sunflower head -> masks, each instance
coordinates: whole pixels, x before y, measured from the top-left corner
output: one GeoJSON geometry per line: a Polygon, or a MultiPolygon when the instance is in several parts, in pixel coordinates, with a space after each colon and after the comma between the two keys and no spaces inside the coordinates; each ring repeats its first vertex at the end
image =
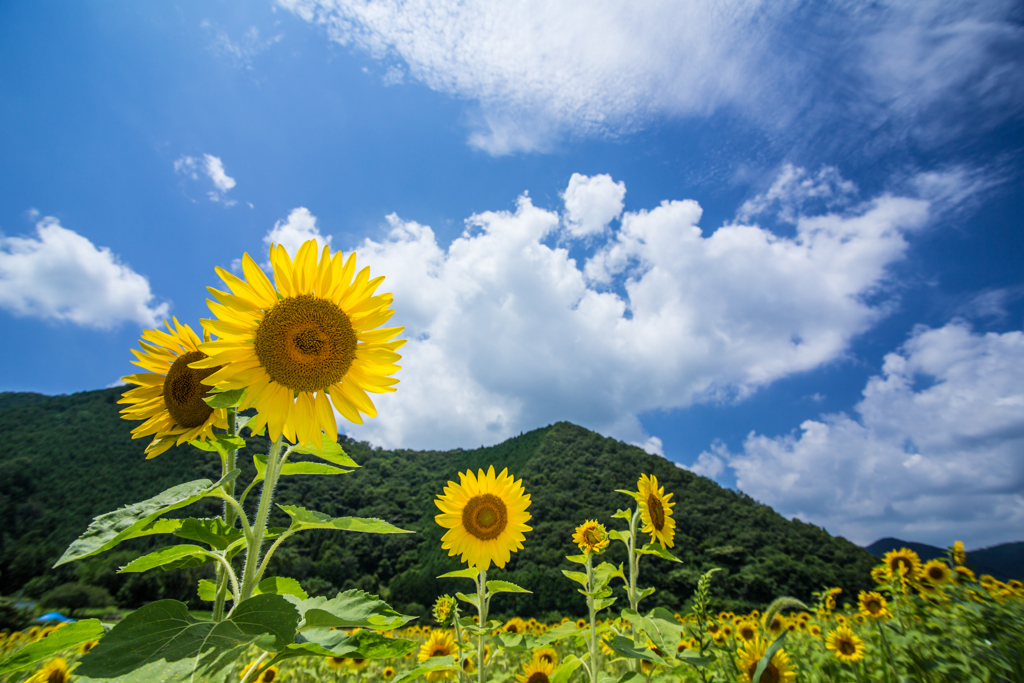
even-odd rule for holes
{"type": "Polygon", "coordinates": [[[382,678],[386,681],[389,681],[395,677],[396,671],[393,666],[385,666],[381,673],[382,678]]]}
{"type": "Polygon", "coordinates": [[[25,682],[27,683],[68,683],[71,679],[70,669],[65,659],[58,657],[50,660],[39,670],[25,682]]]}
{"type": "Polygon", "coordinates": [[[921,576],[935,586],[940,586],[945,585],[951,581],[953,572],[944,560],[937,559],[933,559],[924,564],[921,570],[921,576]]]}
{"type": "MultiPolygon", "coordinates": [[[[761,659],[766,653],[770,642],[760,637],[748,642],[744,642],[738,651],[737,665],[741,675],[741,680],[747,683],[752,683],[754,675],[761,659]]],[[[788,654],[781,648],[772,656],[760,678],[760,683],[788,683],[796,679],[796,672],[791,665],[788,654]]]]}
{"type": "Polygon", "coordinates": [[[957,539],[954,543],[950,551],[954,564],[958,566],[962,566],[966,564],[967,555],[963,543],[957,539]]]}
{"type": "Polygon", "coordinates": [[[499,632],[522,635],[527,631],[527,625],[525,621],[518,616],[514,616],[503,626],[499,630],[499,632]]]}
{"type": "Polygon", "coordinates": [[[474,662],[472,658],[468,656],[463,658],[461,665],[463,670],[467,674],[471,674],[476,671],[476,667],[474,662]]]}
{"type": "Polygon", "coordinates": [[[601,553],[610,543],[609,537],[604,525],[599,523],[595,520],[587,520],[583,524],[576,528],[573,537],[573,542],[577,544],[580,549],[585,555],[601,553]]]}
{"type": "Polygon", "coordinates": [[[503,569],[509,560],[511,553],[523,547],[524,533],[532,529],[525,523],[532,517],[526,510],[530,504],[530,496],[524,493],[522,480],[514,480],[505,469],[496,476],[492,465],[486,473],[481,469],[476,476],[470,471],[459,474],[460,483],[448,482],[443,495],[434,501],[442,513],[434,517],[437,523],[448,530],[442,538],[442,548],[449,551],[449,556],[460,555],[460,560],[480,570],[487,570],[492,563],[503,569]]]}
{"type": "Polygon", "coordinates": [[[348,662],[348,658],[344,657],[336,656],[330,656],[326,658],[328,666],[333,669],[340,670],[347,666],[348,662]]]}
{"type": "Polygon", "coordinates": [[[154,437],[145,450],[147,459],[155,457],[172,447],[194,439],[205,441],[213,437],[213,427],[227,428],[227,409],[213,409],[205,402],[211,389],[202,382],[218,369],[214,366],[198,370],[190,368],[191,363],[208,358],[198,347],[203,342],[189,326],[180,324],[175,317],[172,325],[165,322],[168,332],[152,329],[144,331],[140,342],[143,351],[132,350],[137,359],[133,363],[147,372],[122,377],[123,382],[138,385],[124,393],[118,403],[128,405],[121,412],[123,419],[146,421],[132,431],[132,438],[154,437]]]}
{"type": "Polygon", "coordinates": [[[362,424],[360,412],[374,418],[377,412],[367,393],[393,392],[397,380],[388,376],[398,371],[399,349],[405,340],[393,340],[404,328],[378,328],[392,316],[392,294],[373,295],[383,278],[369,279],[369,267],[356,273],[354,253],[345,259],[325,246],[318,255],[316,240],[308,240],[298,250],[293,261],[282,245],[271,246],[270,255],[274,285],[247,253],[241,261],[245,280],[218,268],[217,272],[231,291],[208,290],[218,301],[207,301],[215,318],[203,320],[204,328],[220,336],[217,341],[204,343],[200,350],[209,357],[191,364],[192,369],[220,368],[202,382],[225,390],[247,388],[241,409],[255,407],[258,414],[248,423],[254,434],[266,427],[272,440],[282,436],[296,443],[322,444],[323,434],[333,441],[338,437],[334,409],[351,422],[362,424]]]}
{"type": "Polygon", "coordinates": [[[756,622],[749,620],[744,620],[739,623],[736,628],[736,634],[739,639],[745,642],[752,641],[759,636],[759,630],[756,622]]]}
{"type": "Polygon", "coordinates": [[[829,590],[825,597],[825,608],[830,610],[835,609],[836,605],[836,597],[842,593],[842,588],[838,587],[834,587],[829,590]]]}
{"type": "Polygon", "coordinates": [[[890,578],[896,578],[915,579],[921,568],[921,564],[920,559],[916,552],[906,548],[901,548],[897,550],[888,551],[882,560],[890,578]]]}
{"type": "Polygon", "coordinates": [[[533,656],[534,659],[540,659],[552,664],[557,665],[558,661],[558,654],[553,648],[547,647],[549,648],[544,648],[534,651],[533,656]]]}
{"type": "MultiPolygon", "coordinates": [[[[452,633],[445,630],[436,629],[431,632],[426,642],[422,645],[417,659],[422,662],[435,657],[451,657],[453,661],[457,659],[457,650],[452,633]]],[[[434,671],[426,674],[425,678],[430,683],[437,683],[450,677],[450,671],[434,671]]]]}
{"type": "Polygon", "coordinates": [[[520,683],[550,683],[550,677],[553,673],[555,668],[554,664],[534,658],[523,664],[523,674],[516,674],[516,680],[520,683]]]}
{"type": "Polygon", "coordinates": [[[645,533],[651,533],[651,543],[657,542],[664,548],[674,547],[675,521],[672,516],[672,507],[676,504],[669,502],[674,494],[665,494],[664,487],[659,487],[656,476],[641,475],[638,481],[638,490],[635,496],[640,506],[643,526],[641,531],[645,533]]]}
{"type": "Polygon", "coordinates": [[[859,637],[847,626],[841,626],[830,632],[826,638],[826,647],[836,658],[845,663],[855,663],[863,658],[866,650],[863,640],[859,637]]]}
{"type": "Polygon", "coordinates": [[[858,598],[859,608],[859,613],[868,619],[877,620],[887,619],[890,615],[886,599],[880,594],[873,591],[871,592],[861,591],[858,598]]]}
{"type": "Polygon", "coordinates": [[[432,615],[435,621],[443,627],[451,625],[457,607],[455,598],[446,594],[438,597],[432,609],[432,615]]]}

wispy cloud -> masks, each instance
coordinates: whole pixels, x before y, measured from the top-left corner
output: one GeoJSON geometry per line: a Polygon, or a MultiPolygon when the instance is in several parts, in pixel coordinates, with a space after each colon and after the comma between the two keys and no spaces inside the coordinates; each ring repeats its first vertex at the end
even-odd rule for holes
{"type": "Polygon", "coordinates": [[[891,0],[874,4],[726,1],[711,3],[681,3],[668,0],[634,3],[620,1],[503,3],[417,0],[277,0],[303,20],[322,26],[333,41],[358,47],[389,66],[385,81],[392,82],[401,62],[411,77],[438,91],[476,102],[470,143],[493,154],[548,150],[564,136],[618,135],[636,130],[662,117],[701,116],[731,108],[777,134],[799,117],[804,137],[814,131],[834,136],[836,122],[857,118],[873,135],[883,126],[889,135],[913,135],[924,140],[959,133],[964,117],[945,116],[945,112],[984,112],[984,126],[1014,115],[1024,106],[1024,83],[1018,76],[1024,63],[1024,29],[1013,17],[1016,5],[1010,1],[891,0]]]}
{"type": "Polygon", "coordinates": [[[170,310],[167,303],[156,304],[147,279],[124,264],[106,247],[97,247],[87,238],[61,226],[57,218],[45,217],[36,223],[36,237],[0,237],[0,306],[17,315],[67,322],[100,329],[112,328],[124,322],[134,322],[146,327],[153,327],[170,310]]]}
{"type": "Polygon", "coordinates": [[[211,34],[211,48],[215,53],[227,58],[237,67],[251,70],[254,58],[283,39],[283,34],[278,34],[268,38],[262,38],[259,29],[253,26],[246,30],[238,40],[233,40],[227,32],[222,29],[215,29],[212,23],[208,20],[203,20],[199,26],[211,34]]]}
{"type": "Polygon", "coordinates": [[[236,183],[235,179],[226,174],[221,158],[209,154],[205,154],[200,158],[184,155],[174,162],[174,172],[189,178],[194,181],[198,181],[200,172],[211,181],[213,189],[208,191],[207,195],[212,202],[222,203],[227,207],[234,206],[238,201],[226,198],[226,193],[235,187],[236,183]]]}

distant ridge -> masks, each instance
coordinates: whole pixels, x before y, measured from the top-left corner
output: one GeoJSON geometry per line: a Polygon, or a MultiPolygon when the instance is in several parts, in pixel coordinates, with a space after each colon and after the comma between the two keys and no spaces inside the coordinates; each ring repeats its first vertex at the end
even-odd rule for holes
{"type": "MultiPolygon", "coordinates": [[[[978,575],[989,574],[1001,581],[1008,581],[1012,579],[1024,580],[1024,542],[1010,542],[967,552],[967,563],[978,575]]],[[[931,545],[887,537],[873,543],[865,548],[868,552],[880,558],[888,552],[904,547],[916,552],[922,561],[945,557],[947,550],[931,545]]]]}

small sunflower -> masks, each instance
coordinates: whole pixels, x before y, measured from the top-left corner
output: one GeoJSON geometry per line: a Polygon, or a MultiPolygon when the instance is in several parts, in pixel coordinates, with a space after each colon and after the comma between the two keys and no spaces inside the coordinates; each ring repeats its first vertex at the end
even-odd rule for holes
{"type": "Polygon", "coordinates": [[[765,625],[765,629],[773,638],[777,636],[787,629],[787,620],[782,615],[774,615],[771,621],[765,625]]]}
{"type": "Polygon", "coordinates": [[[65,659],[58,657],[48,661],[43,667],[29,678],[25,683],[68,683],[71,679],[70,670],[65,659]]]}
{"type": "Polygon", "coordinates": [[[442,626],[447,626],[451,624],[457,607],[455,598],[446,594],[438,597],[432,609],[432,615],[435,621],[442,626]]]}
{"type": "Polygon", "coordinates": [[[552,664],[557,665],[559,657],[556,651],[552,648],[544,648],[534,651],[533,656],[534,659],[542,659],[552,664]]]}
{"type": "MultiPolygon", "coordinates": [[[[739,659],[737,663],[742,676],[741,680],[747,683],[751,683],[761,658],[765,655],[770,643],[764,639],[758,638],[749,642],[745,642],[737,652],[739,659]]],[[[781,648],[770,659],[760,678],[760,683],[788,683],[796,679],[796,673],[790,664],[789,655],[781,648]]]]}
{"type": "Polygon", "coordinates": [[[463,670],[466,674],[471,674],[475,672],[476,668],[475,663],[471,657],[467,656],[463,658],[461,666],[463,670]]]}
{"type": "Polygon", "coordinates": [[[836,605],[836,597],[842,593],[842,588],[836,587],[829,589],[825,599],[825,608],[830,610],[835,609],[836,605]]]}
{"type": "Polygon", "coordinates": [[[674,494],[665,494],[664,487],[659,487],[656,475],[642,475],[638,481],[637,499],[641,509],[641,518],[643,523],[642,532],[652,534],[651,543],[657,541],[664,548],[674,547],[675,521],[672,516],[672,507],[676,504],[668,502],[674,494]]]}
{"type": "Polygon", "coordinates": [[[959,540],[954,542],[951,553],[955,564],[958,566],[963,566],[966,564],[967,556],[963,543],[959,540]]]}
{"type": "Polygon", "coordinates": [[[756,622],[745,620],[739,623],[736,628],[736,634],[739,639],[745,642],[753,641],[755,639],[759,636],[759,630],[756,622]]]}
{"type": "Polygon", "coordinates": [[[354,658],[349,658],[349,665],[352,669],[356,671],[360,671],[368,666],[370,660],[365,658],[354,658]]]}
{"type": "Polygon", "coordinates": [[[951,581],[953,572],[945,562],[939,559],[934,559],[925,563],[920,574],[935,586],[945,585],[951,581]]]}
{"type": "Polygon", "coordinates": [[[598,554],[604,550],[610,543],[606,528],[595,520],[587,520],[583,524],[576,528],[573,537],[573,542],[577,544],[580,549],[585,555],[592,554],[598,554]]]}
{"type": "Polygon", "coordinates": [[[812,637],[816,638],[820,638],[822,633],[821,627],[816,624],[812,624],[808,627],[808,631],[812,637]]]}
{"type": "Polygon", "coordinates": [[[873,591],[871,592],[861,591],[858,598],[859,610],[866,618],[873,620],[881,620],[890,617],[886,599],[880,594],[873,591]]]}
{"type": "Polygon", "coordinates": [[[385,666],[381,673],[382,678],[386,681],[389,681],[395,677],[396,671],[393,666],[385,666]]]}
{"type": "MultiPolygon", "coordinates": [[[[422,662],[435,657],[452,657],[453,661],[457,659],[456,648],[453,636],[449,631],[437,629],[431,632],[429,638],[421,647],[418,657],[418,661],[422,662]]],[[[436,683],[450,677],[451,671],[434,671],[426,673],[425,677],[429,683],[436,683]]]]}
{"type": "Polygon", "coordinates": [[[502,569],[509,560],[511,553],[523,547],[524,533],[533,529],[525,524],[532,517],[526,510],[531,502],[530,495],[524,494],[522,480],[514,480],[504,468],[496,477],[492,465],[485,474],[481,468],[476,476],[470,471],[459,473],[460,484],[449,481],[442,496],[436,499],[435,503],[442,513],[434,517],[437,523],[448,530],[442,538],[442,548],[449,550],[449,556],[460,554],[460,560],[479,570],[487,570],[492,562],[502,569]]]}
{"type": "Polygon", "coordinates": [[[344,657],[336,656],[330,656],[326,658],[328,666],[333,669],[340,670],[348,666],[348,658],[344,657]]]}
{"type": "Polygon", "coordinates": [[[894,550],[887,552],[883,559],[884,564],[890,577],[894,578],[899,577],[904,577],[911,580],[917,576],[921,568],[921,564],[920,559],[916,552],[906,548],[901,548],[898,550],[894,550]]]}
{"type": "Polygon", "coordinates": [[[836,658],[845,663],[854,663],[863,659],[866,649],[863,640],[859,637],[847,626],[841,626],[830,632],[826,638],[826,648],[834,654],[836,658]]]}
{"type": "Polygon", "coordinates": [[[576,627],[579,629],[585,628],[587,626],[587,622],[584,618],[580,618],[576,620],[576,627]]]}
{"type": "Polygon", "coordinates": [[[202,341],[189,326],[181,324],[173,317],[173,327],[165,322],[168,332],[150,329],[143,332],[140,342],[143,352],[132,349],[138,360],[131,362],[148,372],[123,377],[122,381],[139,386],[125,391],[118,403],[129,405],[121,411],[122,419],[146,421],[132,431],[132,438],[155,437],[145,449],[146,459],[154,458],[172,447],[194,439],[207,440],[214,437],[213,427],[227,428],[227,409],[213,409],[203,400],[209,395],[210,387],[203,385],[203,380],[217,371],[217,365],[198,370],[190,367],[191,363],[207,359],[207,355],[198,349],[202,341]]]}
{"type": "Polygon", "coordinates": [[[375,418],[376,410],[367,393],[395,392],[398,352],[405,340],[393,340],[404,328],[378,328],[392,316],[392,294],[373,295],[384,278],[369,279],[369,267],[355,273],[355,254],[343,259],[339,251],[332,257],[326,245],[319,256],[315,239],[301,244],[293,261],[282,245],[271,246],[270,253],[274,285],[247,253],[241,261],[246,280],[216,268],[232,294],[209,288],[217,302],[207,301],[215,318],[203,320],[204,328],[220,336],[220,340],[203,343],[200,350],[210,357],[192,364],[193,369],[221,368],[202,381],[226,390],[247,388],[240,410],[255,406],[257,414],[248,425],[255,434],[266,425],[272,441],[283,435],[292,442],[322,444],[322,433],[332,442],[338,437],[333,408],[352,423],[363,424],[362,413],[375,418]]]}
{"type": "Polygon", "coordinates": [[[92,640],[81,644],[78,649],[78,652],[83,655],[86,654],[94,647],[99,643],[99,640],[92,640]]]}
{"type": "Polygon", "coordinates": [[[514,635],[527,633],[527,625],[525,621],[519,617],[512,617],[505,625],[500,628],[500,632],[506,632],[514,635]]]}
{"type": "Polygon", "coordinates": [[[888,584],[890,579],[887,567],[883,564],[879,564],[872,569],[870,574],[875,583],[881,586],[888,584]]]}
{"type": "Polygon", "coordinates": [[[520,683],[550,683],[550,676],[554,671],[555,667],[553,663],[549,663],[542,660],[533,659],[523,664],[523,674],[516,674],[516,680],[520,683]]]}

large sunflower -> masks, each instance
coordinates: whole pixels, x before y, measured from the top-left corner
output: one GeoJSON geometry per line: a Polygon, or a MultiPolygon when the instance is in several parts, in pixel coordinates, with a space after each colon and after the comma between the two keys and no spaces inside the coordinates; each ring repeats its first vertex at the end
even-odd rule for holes
{"type": "MultiPolygon", "coordinates": [[[[765,655],[770,642],[761,638],[757,638],[751,641],[744,643],[737,653],[739,657],[737,664],[742,676],[741,680],[747,683],[751,683],[761,658],[765,655]]],[[[787,683],[796,679],[796,673],[791,666],[788,654],[780,648],[770,659],[760,678],[760,683],[787,683]]]]}
{"type": "Polygon", "coordinates": [[[836,658],[845,663],[854,663],[863,659],[866,649],[863,640],[859,637],[847,626],[841,626],[830,632],[826,638],[826,648],[834,654],[836,658]]]}
{"type": "Polygon", "coordinates": [[[503,568],[509,560],[511,553],[523,547],[524,533],[533,529],[525,524],[532,517],[526,510],[531,502],[530,495],[524,494],[522,480],[514,480],[504,468],[496,477],[492,465],[485,474],[481,468],[476,476],[470,471],[459,473],[460,484],[449,481],[442,496],[436,499],[435,503],[442,513],[434,517],[437,523],[448,530],[442,538],[442,548],[449,551],[449,556],[460,554],[460,560],[480,570],[487,570],[491,563],[503,568]]]}
{"type": "Polygon", "coordinates": [[[883,559],[884,564],[890,577],[904,577],[908,579],[915,579],[921,568],[921,564],[920,559],[916,552],[906,548],[901,548],[898,550],[893,550],[886,553],[883,559]]]}
{"type": "Polygon", "coordinates": [[[326,245],[318,258],[315,239],[301,245],[293,262],[282,245],[271,246],[270,255],[276,288],[247,253],[242,258],[243,279],[217,268],[232,294],[209,288],[218,302],[207,301],[216,318],[202,320],[205,328],[221,337],[216,341],[204,343],[200,349],[210,357],[191,366],[197,369],[224,366],[203,382],[227,390],[247,388],[240,410],[255,406],[257,414],[247,425],[256,433],[266,425],[271,439],[285,438],[296,443],[321,443],[321,433],[336,441],[337,427],[332,406],[351,423],[363,424],[361,413],[374,418],[377,412],[367,393],[391,392],[398,380],[390,377],[401,367],[393,364],[402,357],[396,352],[406,341],[392,339],[404,329],[399,327],[376,329],[391,317],[392,294],[373,295],[384,278],[369,279],[369,267],[355,273],[355,253],[343,260],[340,251],[332,257],[326,245]]]}
{"type": "Polygon", "coordinates": [[[203,399],[209,395],[210,388],[201,382],[217,371],[217,363],[201,369],[190,368],[191,363],[207,359],[207,355],[198,349],[202,341],[189,326],[181,324],[173,317],[173,327],[165,322],[168,332],[152,329],[144,331],[140,342],[143,351],[132,349],[138,360],[131,362],[148,372],[126,376],[121,380],[138,386],[125,392],[119,403],[129,405],[121,411],[123,419],[146,421],[132,431],[132,439],[155,435],[145,450],[147,460],[153,458],[172,447],[194,439],[206,440],[212,438],[214,427],[225,429],[227,425],[226,409],[212,409],[203,399]]]}
{"type": "Polygon", "coordinates": [[[516,680],[520,683],[550,683],[550,677],[553,673],[555,669],[554,663],[539,659],[533,659],[523,664],[523,674],[516,674],[516,680]]]}
{"type": "Polygon", "coordinates": [[[670,548],[674,546],[675,521],[672,516],[672,508],[675,503],[668,502],[674,494],[665,494],[664,487],[659,487],[656,475],[642,475],[638,481],[638,500],[641,510],[641,517],[643,524],[641,531],[652,535],[651,543],[657,541],[664,548],[670,548]]]}

